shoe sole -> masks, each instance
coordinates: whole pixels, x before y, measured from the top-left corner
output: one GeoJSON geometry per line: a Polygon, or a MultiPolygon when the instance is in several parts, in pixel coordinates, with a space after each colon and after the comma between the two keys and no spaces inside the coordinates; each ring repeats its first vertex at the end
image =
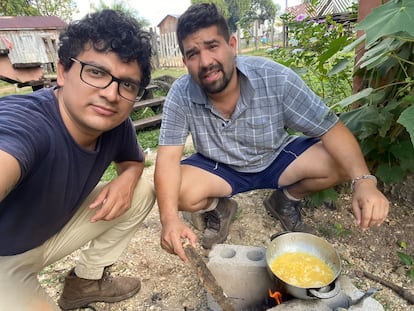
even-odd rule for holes
{"type": "Polygon", "coordinates": [[[229,218],[230,220],[228,225],[226,229],[226,233],[224,236],[224,238],[218,240],[210,245],[205,246],[204,241],[202,241],[202,244],[203,248],[207,249],[211,249],[213,245],[218,244],[224,242],[227,238],[230,230],[230,226],[231,224],[235,219],[238,208],[238,204],[237,202],[233,200],[234,204],[234,208],[231,208],[229,218]]]}
{"type": "Polygon", "coordinates": [[[89,304],[99,302],[109,303],[113,303],[121,301],[129,298],[133,296],[139,292],[141,288],[141,286],[138,287],[132,291],[121,296],[111,297],[89,297],[76,300],[73,300],[69,301],[64,298],[61,297],[58,302],[59,307],[65,310],[78,309],[76,308],[88,307],[89,304]]]}

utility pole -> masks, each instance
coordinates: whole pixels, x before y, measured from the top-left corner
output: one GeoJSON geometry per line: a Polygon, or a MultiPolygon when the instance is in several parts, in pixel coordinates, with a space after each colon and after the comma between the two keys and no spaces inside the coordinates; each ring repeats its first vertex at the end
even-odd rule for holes
{"type": "MultiPolygon", "coordinates": [[[[283,24],[283,47],[287,48],[287,26],[284,21],[283,24]]],[[[288,5],[288,0],[285,0],[285,11],[284,13],[288,12],[287,11],[288,5]]]]}

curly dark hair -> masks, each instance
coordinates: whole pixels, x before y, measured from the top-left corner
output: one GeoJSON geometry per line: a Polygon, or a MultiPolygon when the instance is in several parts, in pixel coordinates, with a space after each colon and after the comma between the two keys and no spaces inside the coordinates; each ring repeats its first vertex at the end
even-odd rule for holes
{"type": "Polygon", "coordinates": [[[222,14],[218,11],[216,6],[212,3],[200,3],[191,5],[179,18],[176,32],[180,50],[184,56],[183,45],[183,41],[190,35],[200,30],[200,29],[207,28],[213,26],[217,26],[219,34],[227,41],[229,41],[231,34],[229,27],[226,20],[222,14]]]}
{"type": "Polygon", "coordinates": [[[151,63],[152,50],[151,43],[151,34],[143,29],[136,19],[119,11],[111,10],[102,10],[102,11],[86,15],[83,19],[70,23],[64,32],[61,33],[59,39],[59,49],[58,51],[59,61],[63,66],[66,71],[70,69],[73,63],[72,58],[76,58],[85,48],[86,44],[91,44],[96,51],[101,52],[106,52],[110,51],[116,53],[122,61],[129,62],[136,60],[140,66],[142,73],[141,86],[145,87],[150,83],[152,66],[151,63]]]}

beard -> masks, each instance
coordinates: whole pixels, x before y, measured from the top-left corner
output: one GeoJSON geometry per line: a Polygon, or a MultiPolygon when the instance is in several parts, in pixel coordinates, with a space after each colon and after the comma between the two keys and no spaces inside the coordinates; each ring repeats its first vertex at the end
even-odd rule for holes
{"type": "Polygon", "coordinates": [[[223,66],[220,64],[215,64],[217,65],[212,65],[206,68],[203,68],[200,72],[198,76],[198,78],[200,82],[200,86],[206,93],[210,94],[214,94],[222,92],[228,85],[230,81],[233,74],[234,68],[235,67],[231,67],[231,69],[227,72],[225,71],[223,66]],[[213,70],[217,70],[216,71],[222,72],[222,74],[221,78],[213,82],[207,83],[203,81],[205,81],[204,77],[208,72],[213,70]]]}

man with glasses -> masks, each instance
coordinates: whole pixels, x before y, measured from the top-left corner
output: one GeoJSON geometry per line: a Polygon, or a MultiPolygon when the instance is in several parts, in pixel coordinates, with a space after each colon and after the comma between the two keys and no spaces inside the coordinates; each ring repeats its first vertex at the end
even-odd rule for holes
{"type": "Polygon", "coordinates": [[[38,91],[31,94],[6,96],[0,100],[0,310],[61,310],[40,286],[36,275],[46,266],[81,248],[77,265],[66,276],[63,291],[58,303],[63,310],[82,308],[93,302],[115,302],[134,296],[140,289],[140,279],[131,277],[110,277],[108,269],[119,257],[154,204],[155,198],[153,186],[141,177],[144,167],[144,155],[137,141],[135,130],[129,118],[134,102],[141,97],[150,80],[151,64],[150,34],[142,29],[134,19],[116,11],[105,10],[70,24],[60,38],[57,87],[38,91]],[[108,183],[100,182],[102,175],[112,162],[115,164],[118,176],[108,183]]]}

